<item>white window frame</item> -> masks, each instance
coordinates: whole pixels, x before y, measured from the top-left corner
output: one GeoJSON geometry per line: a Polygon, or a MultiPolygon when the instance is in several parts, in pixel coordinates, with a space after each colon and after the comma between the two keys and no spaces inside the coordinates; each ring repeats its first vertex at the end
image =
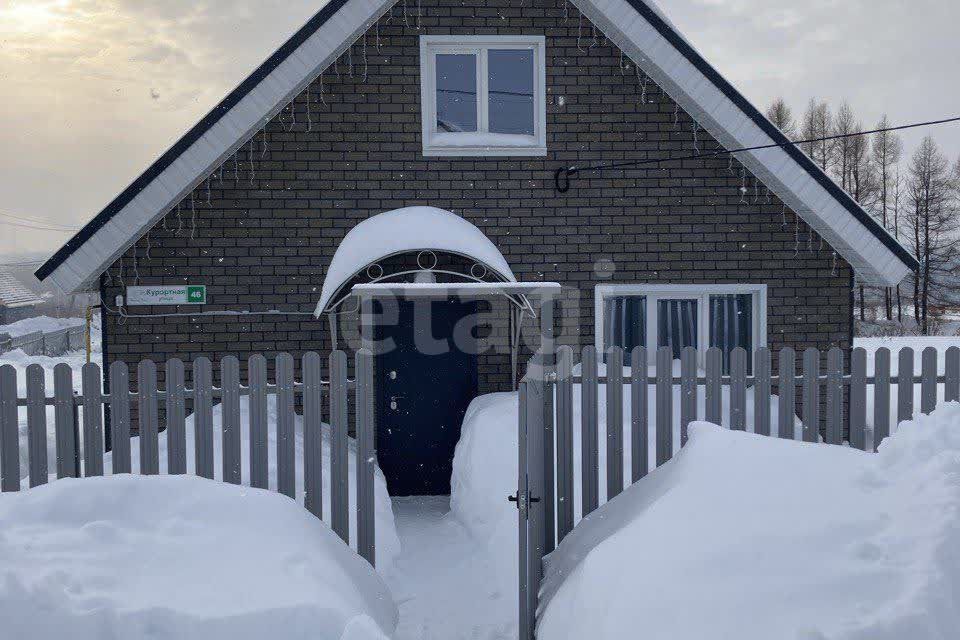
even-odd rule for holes
{"type": "Polygon", "coordinates": [[[545,36],[487,36],[425,35],[420,37],[422,135],[424,156],[546,156],[546,91],[545,36]],[[535,75],[534,90],[534,136],[488,133],[487,62],[486,52],[490,49],[520,49],[532,51],[535,75]],[[469,133],[441,132],[436,130],[436,54],[472,54],[477,56],[478,131],[469,133]],[[473,143],[464,144],[463,139],[466,135],[473,138],[473,143]]]}
{"type": "Polygon", "coordinates": [[[754,350],[761,346],[767,346],[767,284],[737,284],[673,285],[635,284],[597,285],[595,291],[595,332],[597,349],[602,351],[604,347],[604,303],[607,298],[629,296],[646,296],[646,340],[649,365],[655,363],[658,344],[658,301],[668,299],[698,299],[698,363],[703,366],[710,341],[709,310],[709,300],[712,295],[750,294],[754,296],[753,341],[754,350]]]}

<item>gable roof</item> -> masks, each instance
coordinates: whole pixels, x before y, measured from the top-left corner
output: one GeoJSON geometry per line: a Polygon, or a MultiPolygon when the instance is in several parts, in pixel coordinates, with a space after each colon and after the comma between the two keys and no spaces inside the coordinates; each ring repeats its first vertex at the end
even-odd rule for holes
{"type": "MultiPolygon", "coordinates": [[[[725,148],[738,148],[777,143],[785,147],[738,153],[737,158],[853,266],[859,277],[866,282],[891,285],[899,282],[919,264],[910,253],[797,147],[703,58],[666,18],[653,0],[569,0],[725,148]]],[[[35,274],[42,280],[50,279],[67,292],[93,286],[95,279],[162,217],[244,144],[330,65],[383,14],[390,9],[396,0],[332,0],[145,172],[51,257],[35,274]]]]}
{"type": "Polygon", "coordinates": [[[5,270],[0,270],[0,307],[17,307],[34,306],[42,303],[43,300],[18,281],[11,273],[5,270]]]}

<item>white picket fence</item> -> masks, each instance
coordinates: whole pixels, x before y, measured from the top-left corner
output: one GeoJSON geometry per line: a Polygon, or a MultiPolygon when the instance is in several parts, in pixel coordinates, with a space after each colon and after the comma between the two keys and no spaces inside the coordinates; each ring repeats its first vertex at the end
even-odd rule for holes
{"type": "Polygon", "coordinates": [[[19,416],[26,412],[29,488],[48,483],[47,407],[54,407],[56,478],[104,476],[105,442],[104,425],[109,415],[112,474],[127,474],[133,471],[131,405],[137,408],[139,472],[144,475],[161,474],[159,437],[161,426],[160,405],[163,401],[168,474],[180,475],[188,473],[187,408],[194,418],[194,464],[196,476],[215,479],[213,406],[218,402],[222,405],[222,482],[240,485],[245,461],[250,487],[269,489],[268,396],[276,396],[277,418],[276,477],[273,484],[279,492],[295,500],[302,491],[305,507],[320,519],[323,515],[323,417],[330,417],[330,527],[349,545],[349,396],[353,393],[356,442],[356,552],[375,565],[374,476],[376,457],[374,448],[373,359],[369,350],[356,353],[356,380],[347,378],[348,356],[339,350],[329,356],[329,381],[321,378],[321,355],[313,352],[302,357],[302,381],[294,380],[295,358],[285,353],[275,356],[275,380],[268,381],[268,361],[262,354],[249,357],[246,384],[241,383],[240,361],[231,355],[220,360],[220,387],[213,386],[213,365],[207,357],[197,358],[192,364],[192,388],[186,387],[184,363],[176,358],[165,363],[165,389],[159,389],[157,364],[150,360],[141,361],[137,370],[137,389],[131,390],[128,365],[116,361],[109,369],[109,393],[104,393],[100,366],[92,362],[82,368],[82,394],[74,394],[73,369],[64,363],[55,367],[53,396],[47,394],[44,369],[35,364],[26,370],[26,397],[18,397],[17,370],[8,364],[0,368],[0,488],[4,492],[21,491],[19,416]],[[303,487],[296,486],[295,407],[302,403],[304,427],[303,487]],[[250,444],[245,458],[241,445],[241,400],[248,397],[250,444]]]}

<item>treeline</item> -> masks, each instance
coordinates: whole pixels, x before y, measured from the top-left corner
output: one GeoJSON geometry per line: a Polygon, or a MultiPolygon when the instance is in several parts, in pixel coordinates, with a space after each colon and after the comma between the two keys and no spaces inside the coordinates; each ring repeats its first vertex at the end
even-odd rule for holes
{"type": "MultiPolygon", "coordinates": [[[[955,247],[960,238],[960,159],[952,163],[931,136],[927,136],[911,154],[906,153],[901,137],[894,131],[801,144],[810,158],[832,177],[879,222],[918,258],[921,268],[903,284],[890,288],[877,288],[857,284],[857,304],[860,321],[886,320],[902,325],[912,317],[921,335],[930,335],[945,313],[960,307],[960,259],[955,247]]],[[[892,127],[886,115],[873,126],[866,127],[846,101],[835,112],[827,102],[812,98],[798,119],[783,98],[773,101],[767,115],[791,140],[810,140],[892,127]]]]}

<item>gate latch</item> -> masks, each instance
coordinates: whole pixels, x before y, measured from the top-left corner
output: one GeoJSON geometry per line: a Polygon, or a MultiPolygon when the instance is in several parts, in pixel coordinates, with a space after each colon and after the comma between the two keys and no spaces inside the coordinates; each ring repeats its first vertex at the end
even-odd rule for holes
{"type": "Polygon", "coordinates": [[[528,492],[524,491],[519,491],[514,495],[508,496],[508,501],[516,503],[517,509],[523,513],[527,512],[530,504],[542,501],[539,497],[530,497],[528,492]]]}

